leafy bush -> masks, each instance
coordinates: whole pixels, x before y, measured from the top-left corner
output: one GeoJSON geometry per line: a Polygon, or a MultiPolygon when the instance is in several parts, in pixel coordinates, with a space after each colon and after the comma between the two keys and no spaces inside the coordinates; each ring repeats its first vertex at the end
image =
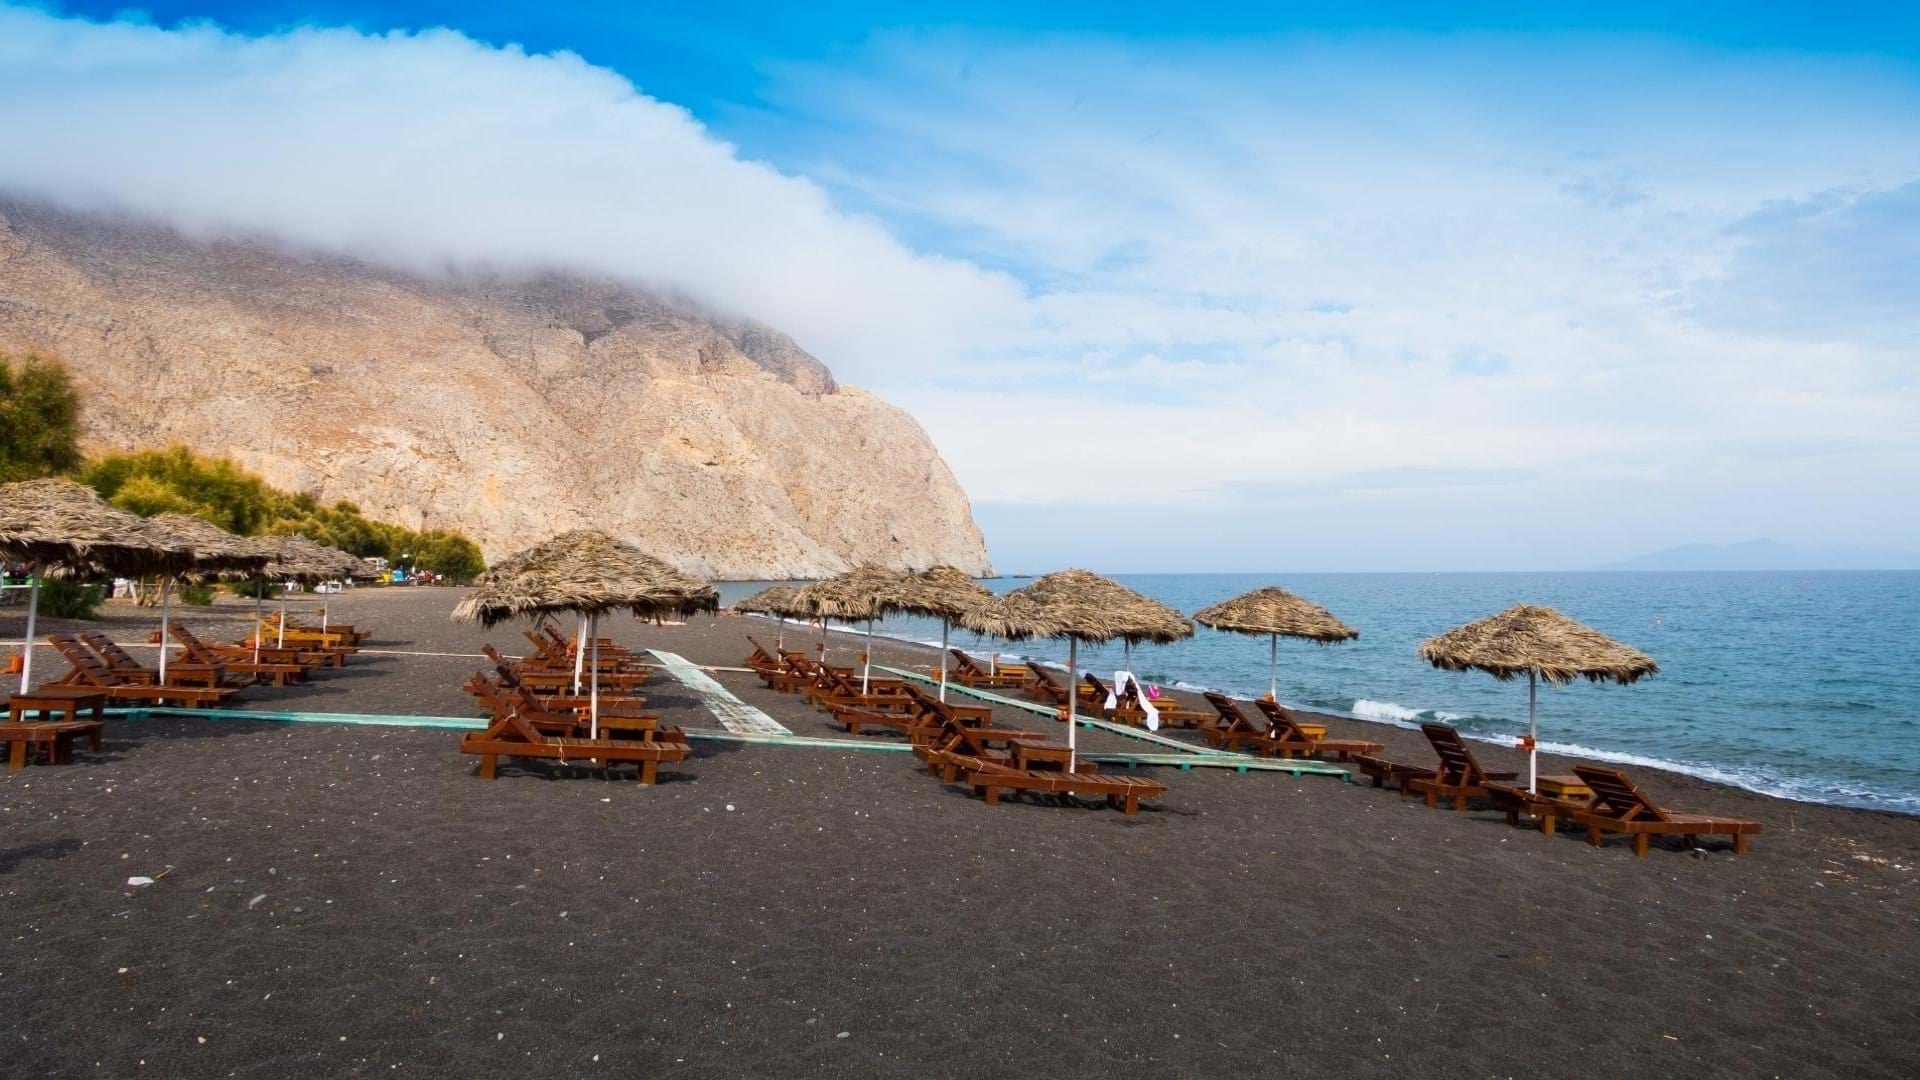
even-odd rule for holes
{"type": "Polygon", "coordinates": [[[98,609],[105,598],[105,587],[101,584],[62,577],[47,577],[42,580],[39,596],[39,610],[41,614],[56,618],[91,620],[96,618],[98,609]]]}
{"type": "Polygon", "coordinates": [[[16,362],[0,351],[0,482],[40,478],[70,471],[81,463],[77,443],[78,397],[63,366],[53,360],[30,352],[16,362]]]}
{"type": "Polygon", "coordinates": [[[209,606],[213,603],[214,591],[211,586],[187,584],[181,587],[178,595],[183,605],[202,607],[209,606]]]}
{"type": "Polygon", "coordinates": [[[202,457],[183,445],[163,450],[109,455],[87,466],[81,478],[115,506],[145,516],[168,511],[194,515],[241,535],[296,534],[359,556],[379,556],[395,562],[405,553],[411,564],[456,581],[472,580],[485,568],[478,546],[463,535],[446,530],[419,531],[365,517],[357,505],[345,499],[324,507],[311,494],[281,492],[230,460],[202,457]]]}

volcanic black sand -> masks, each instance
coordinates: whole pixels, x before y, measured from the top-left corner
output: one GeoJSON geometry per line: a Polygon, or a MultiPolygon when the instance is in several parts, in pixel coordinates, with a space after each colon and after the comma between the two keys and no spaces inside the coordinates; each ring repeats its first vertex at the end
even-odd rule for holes
{"type": "MultiPolygon", "coordinates": [[[[230,720],[111,721],[105,749],[68,767],[35,766],[0,779],[0,1073],[9,1076],[975,1076],[1914,1076],[1920,1072],[1920,819],[1791,803],[1641,769],[1643,787],[1679,807],[1764,820],[1748,858],[1661,845],[1639,860],[1621,838],[1596,851],[1571,832],[1549,839],[1482,810],[1456,814],[1328,777],[1158,769],[1169,795],[1132,819],[1110,810],[982,800],[916,772],[907,754],[702,742],[654,788],[573,769],[510,770],[484,783],[447,730],[230,720]]],[[[375,630],[372,649],[303,689],[249,691],[245,707],[271,711],[475,715],[456,685],[477,663],[479,643],[521,645],[517,632],[450,625],[451,590],[374,590],[334,599],[335,616],[375,630]]],[[[769,623],[704,616],[685,628],[607,621],[609,636],[731,666],[769,623]]],[[[718,679],[801,734],[831,735],[825,717],[734,672],[718,679]]],[[[717,726],[694,696],[662,676],[650,700],[687,729],[717,726]]],[[[1334,719],[1334,732],[1380,739],[1403,761],[1431,757],[1417,733],[1334,719]]],[[[121,642],[143,640],[151,614],[116,607],[104,625],[121,642]]],[[[205,637],[238,631],[239,608],[185,613],[205,637]]],[[[1094,749],[1151,749],[1114,735],[1091,734],[1094,749]]],[[[928,662],[926,650],[881,647],[883,660],[928,662]]],[[[22,630],[15,607],[0,615],[0,640],[22,630]]],[[[66,665],[42,649],[42,674],[58,676],[66,665]]],[[[1000,723],[1031,728],[1047,719],[1014,713],[1000,723]]],[[[1516,756],[1485,746],[1490,765],[1516,756]]]]}

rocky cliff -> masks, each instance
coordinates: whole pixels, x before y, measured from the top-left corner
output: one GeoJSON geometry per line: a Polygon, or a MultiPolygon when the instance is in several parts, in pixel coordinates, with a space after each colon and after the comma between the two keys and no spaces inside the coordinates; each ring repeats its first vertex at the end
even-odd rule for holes
{"type": "Polygon", "coordinates": [[[858,389],[837,386],[825,366],[775,330],[703,316],[688,305],[619,284],[570,277],[425,279],[346,260],[297,256],[263,244],[190,241],[162,228],[0,201],[0,349],[46,351],[68,362],[86,398],[86,437],[97,446],[135,449],[182,441],[205,453],[229,455],[284,488],[355,501],[369,514],[411,526],[461,528],[494,557],[569,527],[602,527],[694,572],[725,579],[824,576],[864,559],[921,567],[945,561],[977,574],[989,570],[983,542],[963,493],[921,428],[904,412],[858,389]]]}

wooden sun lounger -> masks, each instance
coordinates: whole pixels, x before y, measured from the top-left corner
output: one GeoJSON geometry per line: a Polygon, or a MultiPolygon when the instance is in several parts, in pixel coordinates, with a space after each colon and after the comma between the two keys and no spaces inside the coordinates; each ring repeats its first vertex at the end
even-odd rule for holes
{"type": "Polygon", "coordinates": [[[955,665],[949,672],[949,678],[970,687],[985,688],[1017,688],[1023,686],[1028,678],[1029,670],[1024,666],[1005,666],[994,672],[981,665],[961,649],[952,648],[948,651],[955,665]]]}
{"type": "Polygon", "coordinates": [[[1343,761],[1356,754],[1373,755],[1384,749],[1384,744],[1363,740],[1329,739],[1305,729],[1291,712],[1275,702],[1262,699],[1254,703],[1271,724],[1266,738],[1258,747],[1261,753],[1285,758],[1302,757],[1317,757],[1330,752],[1343,761]]]}
{"type": "Polygon", "coordinates": [[[58,685],[90,687],[105,693],[111,702],[137,703],[182,704],[193,707],[222,704],[236,692],[232,689],[179,686],[157,686],[132,683],[110,671],[101,659],[90,651],[73,635],[52,633],[47,639],[70,665],[71,669],[58,685]]]}
{"type": "MultiPolygon", "coordinates": [[[[324,628],[309,621],[291,617],[285,619],[289,632],[296,631],[344,636],[347,644],[357,647],[365,643],[369,636],[366,632],[356,629],[353,625],[330,620],[324,628]]],[[[282,619],[279,613],[275,611],[266,616],[276,627],[282,619]]]]}
{"type": "Polygon", "coordinates": [[[1203,726],[1199,730],[1210,744],[1219,749],[1238,751],[1245,745],[1258,743],[1265,740],[1268,728],[1251,720],[1239,708],[1237,702],[1218,692],[1208,691],[1203,696],[1218,714],[1218,722],[1211,727],[1203,726]]]}
{"type": "Polygon", "coordinates": [[[263,660],[254,662],[249,651],[239,646],[211,646],[205,643],[185,625],[174,624],[169,627],[170,633],[182,647],[182,655],[203,666],[221,665],[230,672],[252,676],[255,682],[270,681],[275,687],[285,687],[289,682],[305,680],[309,666],[296,662],[263,660]]]}
{"type": "MultiPolygon", "coordinates": [[[[503,690],[526,693],[545,708],[566,711],[582,711],[592,708],[594,695],[589,692],[571,693],[571,678],[540,670],[530,671],[511,663],[489,645],[483,645],[482,653],[494,663],[498,684],[503,690]]],[[[635,710],[644,708],[645,696],[615,693],[603,690],[597,697],[603,712],[609,708],[635,710]]]]}
{"type": "MultiPolygon", "coordinates": [[[[158,669],[144,666],[105,634],[98,631],[84,631],[75,636],[96,655],[110,672],[130,683],[145,685],[160,685],[158,669]]],[[[169,660],[166,685],[195,686],[216,688],[224,684],[225,668],[217,664],[176,663],[169,660]]]]}
{"type": "Polygon", "coordinates": [[[1543,834],[1553,835],[1561,821],[1571,821],[1576,813],[1588,809],[1589,803],[1564,800],[1529,791],[1523,787],[1489,781],[1483,784],[1485,800],[1496,809],[1505,813],[1509,826],[1520,827],[1522,817],[1538,819],[1543,834]]]}
{"type": "Polygon", "coordinates": [[[685,742],[665,741],[597,739],[549,735],[541,731],[517,709],[511,709],[493,722],[485,731],[463,735],[460,741],[460,752],[481,756],[479,776],[490,781],[496,777],[499,758],[545,758],[567,763],[588,763],[604,769],[618,762],[633,762],[639,766],[639,780],[644,784],[656,783],[659,763],[683,761],[691,752],[685,742]]]}
{"type": "Polygon", "coordinates": [[[1355,756],[1354,761],[1359,771],[1371,779],[1374,787],[1391,786],[1404,795],[1409,793],[1409,784],[1415,779],[1433,779],[1437,774],[1436,768],[1397,763],[1375,755],[1363,755],[1355,756]]]}
{"type": "Polygon", "coordinates": [[[1762,832],[1762,823],[1743,819],[1679,813],[1664,810],[1619,771],[1595,766],[1579,765],[1572,770],[1595,794],[1589,807],[1574,814],[1576,824],[1586,826],[1588,843],[1599,847],[1604,831],[1631,834],[1636,855],[1645,858],[1651,835],[1680,835],[1687,846],[1694,847],[1701,836],[1724,835],[1731,838],[1734,855],[1745,855],[1748,836],[1762,832]]]}
{"type": "MultiPolygon", "coordinates": [[[[586,735],[591,729],[590,704],[556,704],[552,699],[536,697],[523,689],[490,682],[482,673],[473,673],[462,688],[479,700],[495,720],[515,710],[544,732],[562,735],[586,735]]],[[[598,713],[600,730],[645,739],[685,740],[679,729],[660,727],[660,717],[633,703],[603,700],[598,713]]]]}
{"type": "Polygon", "coordinates": [[[325,632],[288,625],[284,630],[274,618],[262,617],[257,622],[256,633],[263,634],[262,641],[293,644],[307,648],[338,652],[350,655],[358,651],[358,646],[352,642],[351,635],[329,631],[325,632]]]}
{"type": "Polygon", "coordinates": [[[1147,778],[1100,773],[1089,764],[1073,772],[1015,768],[999,762],[954,753],[948,759],[962,782],[973,787],[989,806],[998,805],[1001,791],[1023,792],[1033,791],[1064,795],[1104,797],[1108,806],[1120,808],[1129,816],[1137,813],[1139,799],[1162,797],[1167,789],[1164,784],[1147,778]]]}
{"type": "Polygon", "coordinates": [[[862,726],[883,727],[903,731],[921,741],[931,741],[927,733],[950,723],[963,726],[983,726],[991,720],[991,708],[955,705],[940,702],[937,698],[909,684],[903,687],[897,700],[888,700],[886,708],[847,704],[829,706],[833,721],[846,727],[850,733],[859,734],[862,726]]]}
{"type": "Polygon", "coordinates": [[[1456,812],[1465,810],[1470,799],[1486,797],[1485,784],[1490,780],[1512,780],[1518,775],[1512,772],[1491,772],[1482,768],[1456,729],[1441,724],[1423,723],[1421,727],[1440,760],[1436,774],[1430,778],[1409,780],[1406,790],[1422,795],[1427,806],[1435,806],[1441,798],[1450,799],[1456,812]]]}
{"type": "Polygon", "coordinates": [[[1066,688],[1042,666],[1036,663],[1027,668],[1032,681],[1027,688],[1029,694],[1035,701],[1052,706],[1065,706],[1068,700],[1066,688]]]}
{"type": "Polygon", "coordinates": [[[830,710],[836,705],[870,709],[882,712],[903,711],[911,705],[905,690],[907,680],[890,677],[875,677],[867,681],[867,689],[863,692],[860,677],[831,672],[827,675],[823,684],[805,688],[803,694],[816,708],[830,710]]]}

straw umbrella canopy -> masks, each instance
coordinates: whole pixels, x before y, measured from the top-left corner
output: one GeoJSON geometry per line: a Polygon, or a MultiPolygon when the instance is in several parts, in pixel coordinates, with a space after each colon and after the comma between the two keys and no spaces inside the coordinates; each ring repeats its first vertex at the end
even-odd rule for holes
{"type": "Polygon", "coordinates": [[[907,574],[897,584],[891,596],[898,611],[940,619],[942,623],[939,699],[946,701],[948,677],[948,652],[950,631],[954,621],[998,599],[992,592],[958,569],[947,565],[939,565],[925,571],[907,574]]]}
{"type": "MultiPolygon", "coordinates": [[[[595,530],[574,530],[508,557],[487,574],[485,582],[455,608],[452,617],[455,621],[480,622],[488,628],[510,619],[568,612],[587,617],[596,672],[590,696],[590,730],[596,738],[599,693],[597,621],[601,615],[624,609],[644,618],[718,610],[718,593],[709,583],[686,574],[628,544],[595,530]]],[[[577,648],[576,665],[585,659],[577,648]]]]}
{"type": "Polygon", "coordinates": [[[797,602],[811,614],[822,619],[822,649],[824,653],[824,621],[829,618],[851,623],[863,621],[867,622],[868,640],[862,678],[862,693],[867,692],[870,682],[873,621],[890,613],[903,610],[893,599],[904,575],[876,564],[864,563],[842,574],[807,585],[798,592],[797,602]]]}
{"type": "Polygon", "coordinates": [[[1525,741],[1529,756],[1529,791],[1537,790],[1537,687],[1540,678],[1561,686],[1578,677],[1627,685],[1660,671],[1654,659],[1548,607],[1518,604],[1498,614],[1456,628],[1420,644],[1418,653],[1437,668],[1453,671],[1480,670],[1506,682],[1525,674],[1529,681],[1529,733],[1525,741]]]}
{"type": "Polygon", "coordinates": [[[1193,627],[1178,611],[1102,576],[1084,570],[1068,569],[1047,575],[993,603],[985,604],[960,620],[962,626],[1007,638],[1042,637],[1065,638],[1069,643],[1068,719],[1069,771],[1077,766],[1077,647],[1080,642],[1097,643],[1120,639],[1130,646],[1142,643],[1169,643],[1193,636],[1193,627]]]}
{"type": "Polygon", "coordinates": [[[164,686],[167,678],[171,588],[175,576],[205,580],[236,573],[245,576],[259,572],[273,557],[263,546],[197,517],[168,512],[147,519],[148,529],[191,551],[193,562],[182,574],[163,577],[161,585],[160,651],[157,664],[159,682],[164,686]]]}
{"type": "Polygon", "coordinates": [[[90,489],[67,480],[45,479],[0,484],[0,557],[30,563],[34,567],[29,586],[29,604],[22,664],[21,687],[30,687],[39,587],[44,567],[58,565],[79,571],[129,576],[176,573],[192,565],[192,551],[157,533],[145,520],[110,506],[90,489]]]}
{"type": "Polygon", "coordinates": [[[1277,640],[1279,636],[1302,638],[1324,645],[1359,638],[1359,632],[1334,616],[1321,606],[1280,587],[1262,587],[1204,608],[1193,615],[1194,620],[1215,630],[1253,635],[1264,635],[1270,638],[1270,697],[1277,702],[1277,640]]]}
{"type": "Polygon", "coordinates": [[[810,614],[798,601],[799,589],[784,585],[773,585],[734,603],[732,609],[742,612],[769,615],[779,620],[776,642],[776,649],[783,648],[785,620],[792,617],[805,617],[810,614]]]}

